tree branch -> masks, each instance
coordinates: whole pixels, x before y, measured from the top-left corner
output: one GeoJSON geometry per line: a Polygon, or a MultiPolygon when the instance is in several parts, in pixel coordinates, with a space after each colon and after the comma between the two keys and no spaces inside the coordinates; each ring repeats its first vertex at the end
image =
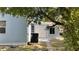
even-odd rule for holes
{"type": "Polygon", "coordinates": [[[46,16],[49,20],[53,22],[57,25],[64,25],[64,23],[60,23],[60,22],[54,20],[50,17],[44,12],[41,10],[41,13],[45,15],[43,16],[46,16]]]}

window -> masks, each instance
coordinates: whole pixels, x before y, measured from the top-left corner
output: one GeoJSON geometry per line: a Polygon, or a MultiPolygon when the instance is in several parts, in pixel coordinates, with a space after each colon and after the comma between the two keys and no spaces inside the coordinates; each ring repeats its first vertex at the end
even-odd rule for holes
{"type": "Polygon", "coordinates": [[[55,28],[52,28],[51,26],[50,30],[50,34],[55,34],[55,28]]]}
{"type": "Polygon", "coordinates": [[[31,27],[31,32],[34,33],[34,24],[32,24],[31,27]]]}
{"type": "Polygon", "coordinates": [[[5,33],[6,27],[6,21],[0,21],[0,33],[5,33]]]}

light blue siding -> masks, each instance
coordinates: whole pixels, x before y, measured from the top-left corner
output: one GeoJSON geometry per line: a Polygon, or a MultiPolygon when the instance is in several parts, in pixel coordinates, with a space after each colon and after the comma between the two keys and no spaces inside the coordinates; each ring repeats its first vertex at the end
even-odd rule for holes
{"type": "Polygon", "coordinates": [[[6,14],[3,16],[0,14],[0,21],[4,20],[5,22],[6,20],[6,33],[2,33],[2,35],[0,32],[0,44],[14,44],[25,43],[27,41],[26,38],[26,22],[25,18],[21,17],[14,17],[10,15],[6,14]]]}

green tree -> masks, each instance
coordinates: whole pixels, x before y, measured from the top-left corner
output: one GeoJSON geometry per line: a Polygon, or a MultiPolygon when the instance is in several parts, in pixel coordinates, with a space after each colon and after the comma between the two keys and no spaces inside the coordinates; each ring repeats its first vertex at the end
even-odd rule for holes
{"type": "Polygon", "coordinates": [[[66,17],[66,18],[64,17],[66,21],[65,25],[64,38],[65,38],[65,47],[66,47],[66,50],[79,50],[79,44],[78,41],[79,41],[79,19],[78,18],[79,17],[79,8],[69,8],[69,12],[67,13],[69,16],[66,17]],[[70,13],[69,12],[70,12],[70,13]],[[69,14],[68,14],[69,13],[69,14]]]}
{"type": "MultiPolygon", "coordinates": [[[[46,21],[50,21],[49,20],[56,23],[62,25],[60,24],[64,24],[59,22],[58,22],[54,20],[54,16],[57,15],[55,13],[57,8],[51,8],[53,7],[49,8],[45,8],[41,7],[42,8],[36,7],[27,7],[29,8],[23,7],[18,8],[20,7],[9,7],[11,8],[7,7],[3,7],[3,9],[1,6],[0,11],[1,13],[6,14],[4,13],[9,14],[10,14],[14,16],[23,16],[27,18],[25,19],[29,18],[33,19],[31,20],[36,22],[39,21],[44,21],[42,20],[46,21]]],[[[29,21],[30,21],[30,20],[29,19],[29,21]]]]}

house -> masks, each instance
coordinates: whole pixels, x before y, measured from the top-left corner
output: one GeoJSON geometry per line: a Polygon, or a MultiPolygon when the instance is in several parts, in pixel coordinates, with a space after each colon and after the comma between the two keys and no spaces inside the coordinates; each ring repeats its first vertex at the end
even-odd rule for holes
{"type": "Polygon", "coordinates": [[[16,17],[8,14],[4,14],[4,15],[0,13],[0,45],[17,45],[26,44],[28,42],[38,43],[40,41],[45,41],[46,42],[51,39],[60,39],[63,37],[59,34],[61,34],[60,28],[61,27],[57,25],[53,27],[54,26],[51,26],[55,24],[52,22],[41,22],[41,24],[32,23],[27,26],[27,23],[25,18],[20,16],[17,17],[16,15],[16,17]]]}
{"type": "Polygon", "coordinates": [[[58,25],[54,26],[53,27],[54,23],[52,22],[41,22],[41,24],[31,23],[27,28],[28,42],[33,42],[38,43],[36,42],[42,41],[46,42],[51,39],[57,39],[62,40],[63,38],[61,35],[63,31],[61,27],[63,27],[58,25]]]}
{"type": "Polygon", "coordinates": [[[26,28],[27,30],[26,26],[26,24],[27,26],[26,21],[24,17],[18,17],[20,16],[16,17],[8,14],[4,14],[4,15],[0,13],[0,45],[15,45],[26,44],[24,43],[28,40],[26,38],[27,34],[26,33],[27,31],[26,28]]]}

